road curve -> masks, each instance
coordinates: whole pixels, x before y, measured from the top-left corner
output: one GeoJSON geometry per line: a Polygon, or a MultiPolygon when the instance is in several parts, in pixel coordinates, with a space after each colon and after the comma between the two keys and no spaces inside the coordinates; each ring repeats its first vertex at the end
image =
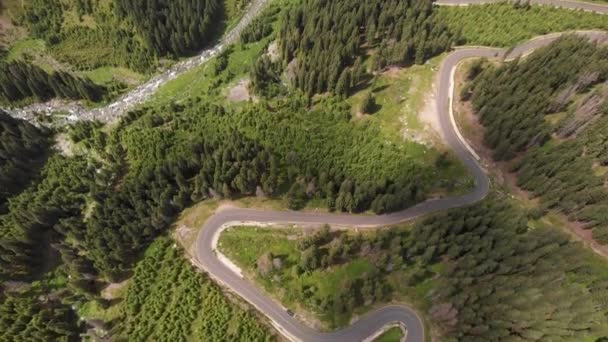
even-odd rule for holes
{"type": "MultiPolygon", "coordinates": [[[[592,12],[603,14],[608,14],[608,4],[604,4],[569,0],[529,0],[530,5],[541,5],[555,7],[592,12]]],[[[477,5],[493,3],[505,2],[505,0],[436,0],[433,4],[440,6],[462,6],[477,5]]]]}
{"type": "MultiPolygon", "coordinates": [[[[320,332],[309,327],[289,315],[282,306],[249,281],[241,277],[219,259],[215,248],[221,232],[229,226],[241,223],[254,224],[286,224],[317,225],[328,224],[340,228],[372,228],[393,225],[416,218],[422,215],[472,204],[483,199],[489,193],[489,180],[483,168],[468,145],[459,132],[454,120],[451,105],[454,72],[458,64],[465,59],[479,57],[510,59],[526,54],[533,50],[551,43],[562,34],[553,34],[533,39],[509,51],[502,49],[477,47],[471,48],[458,48],[443,61],[438,74],[436,99],[440,133],[475,179],[474,189],[469,193],[464,195],[426,201],[410,208],[390,214],[375,216],[365,216],[346,214],[315,213],[275,211],[235,208],[221,210],[206,221],[197,238],[196,257],[199,264],[215,279],[237,293],[270,319],[274,326],[288,338],[298,341],[361,341],[372,335],[387,324],[401,323],[407,327],[407,342],[424,342],[424,327],[421,319],[412,309],[401,305],[389,305],[366,315],[350,326],[338,331],[327,333],[320,332]]],[[[597,31],[581,31],[575,33],[593,40],[608,41],[608,33],[597,31]]]]}

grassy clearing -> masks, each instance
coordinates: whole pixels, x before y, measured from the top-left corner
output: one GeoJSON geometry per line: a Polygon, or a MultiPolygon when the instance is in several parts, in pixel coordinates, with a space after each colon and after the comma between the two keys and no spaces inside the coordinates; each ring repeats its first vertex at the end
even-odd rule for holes
{"type": "MultiPolygon", "coordinates": [[[[80,318],[87,319],[97,319],[101,320],[105,322],[111,322],[120,318],[122,311],[122,305],[112,305],[106,308],[101,304],[97,301],[93,300],[83,304],[78,310],[78,314],[80,318]]],[[[121,296],[119,299],[120,300],[124,299],[121,296]]]]}
{"type": "Polygon", "coordinates": [[[347,101],[351,105],[353,117],[362,125],[372,124],[380,127],[382,134],[388,139],[405,147],[406,154],[421,160],[436,160],[441,154],[446,153],[446,160],[448,164],[441,168],[437,168],[439,183],[448,183],[452,178],[461,180],[454,188],[445,192],[439,191],[439,195],[464,193],[472,187],[473,182],[458,160],[450,151],[446,151],[435,139],[429,128],[420,116],[425,108],[426,101],[431,100],[428,96],[432,90],[434,77],[445,55],[441,55],[430,60],[423,65],[415,65],[405,68],[392,68],[376,76],[369,82],[368,86],[355,92],[347,101]],[[374,94],[378,107],[377,112],[372,115],[360,115],[360,108],[364,98],[370,91],[374,94]]]}
{"type": "MultiPolygon", "coordinates": [[[[220,236],[219,249],[245,271],[248,277],[259,283],[270,295],[278,299],[284,305],[297,312],[298,316],[321,322],[320,329],[332,329],[348,325],[353,316],[367,312],[390,299],[412,303],[419,307],[430,307],[430,303],[421,300],[412,301],[401,293],[417,298],[423,298],[430,293],[435,285],[433,281],[426,282],[415,288],[403,286],[409,274],[415,269],[399,269],[391,272],[387,280],[389,285],[395,289],[390,298],[376,303],[364,301],[348,310],[340,312],[333,308],[326,307],[324,303],[333,299],[334,305],[338,305],[336,299],[346,292],[351,291],[352,284],[357,284],[370,275],[376,272],[378,266],[373,257],[356,254],[336,264],[303,272],[297,271],[301,264],[302,253],[298,246],[302,241],[315,235],[309,230],[291,228],[266,228],[241,226],[228,229],[220,236]],[[281,260],[280,269],[275,268],[270,274],[262,274],[257,264],[266,253],[271,253],[273,260],[281,260]],[[411,295],[414,289],[416,295],[411,295]]],[[[376,232],[368,232],[362,235],[364,241],[373,241],[376,232]]],[[[355,236],[353,232],[341,232],[340,234],[355,236]]],[[[331,248],[331,243],[320,250],[331,248]]],[[[375,280],[382,282],[378,276],[375,280]]]]}
{"type": "Polygon", "coordinates": [[[251,66],[268,42],[266,40],[260,42],[244,45],[239,44],[235,45],[230,55],[227,68],[220,75],[214,75],[213,71],[217,58],[213,59],[201,66],[185,73],[176,79],[168,82],[159,89],[154,97],[153,102],[158,103],[164,103],[172,101],[179,102],[183,101],[189,98],[204,97],[210,100],[215,99],[221,99],[222,92],[229,88],[228,83],[234,82],[247,75],[251,66]],[[218,91],[217,86],[222,84],[222,89],[218,91]]]}
{"type": "MultiPolygon", "coordinates": [[[[414,133],[424,132],[425,127],[419,115],[425,104],[425,99],[431,90],[434,75],[445,55],[441,55],[430,60],[423,65],[416,65],[406,68],[393,68],[378,75],[371,81],[369,86],[354,93],[348,100],[353,109],[353,115],[357,115],[364,97],[370,91],[375,95],[379,108],[377,112],[372,115],[366,115],[364,119],[368,121],[377,122],[385,133],[389,136],[398,137],[403,137],[405,130],[410,130],[414,133]]],[[[419,139],[424,143],[424,136],[419,139]]]]}
{"type": "Polygon", "coordinates": [[[462,44],[507,47],[511,47],[518,43],[536,36],[556,32],[575,30],[599,29],[608,30],[608,22],[605,15],[541,6],[533,6],[528,9],[515,9],[512,4],[500,3],[462,7],[450,6],[438,7],[436,15],[454,31],[462,30],[462,44]]]}
{"type": "Polygon", "coordinates": [[[83,72],[82,74],[90,78],[94,82],[98,84],[106,85],[110,84],[114,82],[118,82],[126,84],[132,86],[136,85],[142,82],[145,77],[141,74],[126,68],[118,67],[102,67],[89,71],[83,72]]]}
{"type": "MultiPolygon", "coordinates": [[[[253,208],[261,210],[269,210],[282,211],[289,210],[286,201],[279,199],[252,197],[244,197],[233,201],[210,199],[196,204],[186,209],[179,215],[178,219],[173,225],[174,235],[183,248],[189,251],[196,240],[199,231],[207,220],[222,206],[228,207],[232,206],[244,208],[253,208]]],[[[327,209],[323,208],[323,204],[312,201],[301,211],[327,212],[327,209]]]]}
{"type": "Polygon", "coordinates": [[[398,327],[392,327],[379,336],[373,341],[376,342],[399,342],[404,336],[403,331],[398,327]]]}
{"type": "Polygon", "coordinates": [[[299,258],[299,254],[294,239],[301,237],[303,233],[300,229],[291,228],[281,229],[253,227],[242,226],[229,228],[221,235],[219,243],[219,249],[225,252],[228,257],[239,265],[245,266],[245,269],[251,270],[255,268],[257,260],[263,253],[270,252],[274,255],[279,256],[285,260],[286,264],[294,264],[298,262],[299,258]]]}
{"type": "Polygon", "coordinates": [[[19,60],[25,60],[30,61],[37,66],[48,72],[52,72],[58,69],[65,69],[62,65],[50,55],[44,41],[39,39],[25,38],[13,43],[10,48],[6,57],[6,61],[9,62],[19,60]]]}

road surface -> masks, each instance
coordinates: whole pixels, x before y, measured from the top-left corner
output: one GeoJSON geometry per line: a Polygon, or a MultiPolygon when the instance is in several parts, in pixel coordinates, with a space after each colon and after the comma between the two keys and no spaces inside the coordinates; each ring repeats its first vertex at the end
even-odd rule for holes
{"type": "MultiPolygon", "coordinates": [[[[590,12],[594,12],[602,14],[608,14],[608,4],[604,4],[587,2],[568,0],[530,0],[529,3],[533,5],[541,5],[564,8],[576,10],[581,10],[590,12]]],[[[461,6],[478,5],[483,4],[505,2],[505,0],[437,0],[434,5],[445,6],[461,6]]]]}
{"type": "MultiPolygon", "coordinates": [[[[375,228],[404,222],[426,214],[473,204],[483,199],[489,193],[489,180],[474,152],[468,145],[456,127],[451,108],[454,70],[462,60],[475,57],[493,57],[509,59],[524,55],[537,48],[549,44],[561,34],[552,34],[534,39],[509,51],[495,48],[458,48],[444,59],[437,77],[437,113],[440,133],[475,179],[474,190],[464,195],[427,201],[402,211],[380,216],[361,216],[345,214],[329,214],[267,211],[233,208],[220,211],[210,218],[201,230],[197,239],[196,250],[197,263],[215,279],[237,293],[270,319],[273,325],[290,340],[311,342],[334,341],[363,341],[388,324],[399,323],[407,327],[407,342],[421,342],[425,340],[423,322],[414,310],[404,305],[389,305],[365,315],[349,327],[330,333],[319,332],[305,325],[287,313],[285,309],[248,280],[242,278],[218,258],[216,247],[220,232],[228,226],[244,222],[251,224],[297,224],[316,225],[329,224],[334,227],[353,228],[375,228]]],[[[14,116],[32,120],[34,112],[51,113],[55,111],[68,111],[72,120],[99,120],[105,122],[113,121],[128,110],[145,101],[157,91],[160,86],[189,70],[203,64],[236,40],[241,32],[261,10],[268,0],[254,0],[241,22],[214,47],[197,56],[178,63],[167,71],[153,78],[106,107],[89,110],[75,103],[41,104],[8,111],[14,116]]],[[[540,4],[608,14],[608,6],[572,1],[550,0],[531,0],[531,4],[540,4]]],[[[496,2],[492,0],[438,0],[436,5],[467,5],[496,2]]],[[[596,40],[607,40],[607,33],[590,31],[577,33],[596,40]]]]}
{"type": "MultiPolygon", "coordinates": [[[[245,224],[249,225],[262,224],[330,225],[337,228],[374,228],[397,224],[431,213],[472,204],[481,200],[489,193],[489,180],[477,157],[459,132],[453,117],[451,102],[455,69],[460,62],[466,59],[480,57],[510,59],[525,55],[537,48],[548,45],[562,34],[551,34],[533,39],[511,50],[478,47],[472,48],[458,48],[447,56],[443,62],[438,73],[436,101],[440,133],[475,179],[474,189],[465,195],[427,201],[399,212],[377,216],[365,216],[346,214],[311,213],[284,211],[265,211],[252,209],[232,208],[221,210],[206,221],[197,238],[196,255],[198,263],[215,279],[237,293],[270,319],[273,325],[290,340],[301,341],[361,341],[372,335],[384,326],[398,322],[407,326],[407,342],[424,342],[424,327],[422,321],[415,311],[405,306],[397,305],[389,305],[366,315],[350,326],[338,331],[327,333],[320,332],[307,326],[288,314],[283,307],[248,280],[243,278],[230,267],[220,260],[216,247],[221,231],[232,225],[245,224]]],[[[608,33],[599,31],[580,31],[575,33],[596,41],[608,41],[608,33]]]]}

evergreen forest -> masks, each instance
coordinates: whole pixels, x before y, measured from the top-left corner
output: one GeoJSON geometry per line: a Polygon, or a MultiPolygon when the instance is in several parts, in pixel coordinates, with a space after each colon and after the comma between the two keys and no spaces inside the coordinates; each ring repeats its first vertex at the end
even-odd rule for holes
{"type": "Polygon", "coordinates": [[[40,129],[28,123],[14,119],[8,115],[0,111],[0,215],[6,211],[6,204],[8,198],[20,192],[31,180],[35,176],[42,165],[49,145],[48,138],[49,132],[45,129],[40,129]]]}
{"type": "Polygon", "coordinates": [[[472,70],[474,81],[464,91],[464,97],[470,97],[482,124],[486,126],[485,143],[494,150],[494,158],[498,160],[508,160],[518,157],[514,170],[518,176],[518,185],[542,200],[541,213],[549,209],[557,209],[573,221],[581,222],[586,229],[593,229],[593,237],[602,244],[608,243],[608,194],[606,172],[608,161],[606,131],[608,120],[608,89],[605,83],[608,77],[608,48],[570,35],[559,40],[521,61],[517,60],[498,67],[478,64],[472,70]]]}
{"type": "MultiPolygon", "coordinates": [[[[516,32],[497,28],[480,33],[471,24],[488,17],[474,9],[468,17],[456,9],[436,8],[430,0],[297,0],[275,0],[243,32],[239,40],[208,63],[162,85],[155,98],[106,125],[96,121],[74,121],[63,127],[41,127],[0,113],[0,341],[78,341],[82,335],[138,341],[162,340],[273,341],[273,330],[257,312],[224,290],[188,261],[190,250],[182,249],[170,235],[179,233],[175,221],[196,203],[270,203],[283,209],[373,215],[387,214],[431,199],[462,194],[470,189],[471,181],[449,150],[431,142],[408,139],[404,106],[426,101],[408,90],[431,79],[444,53],[461,43],[504,46],[549,30],[600,27],[606,23],[589,13],[541,10],[526,4],[500,4],[490,7],[506,19],[523,18],[516,32]],[[405,91],[391,102],[375,83],[379,79],[405,83],[405,91]],[[397,107],[390,131],[377,117],[390,106],[397,107]],[[423,69],[409,80],[399,80],[398,70],[423,69]],[[241,87],[247,93],[243,101],[229,100],[231,90],[241,87]]],[[[554,211],[590,230],[598,243],[608,243],[608,47],[569,35],[524,58],[498,63],[482,60],[472,64],[462,98],[470,102],[485,130],[484,140],[497,160],[516,172],[518,185],[541,204],[533,210],[495,189],[481,203],[424,217],[404,226],[361,232],[323,230],[276,237],[274,230],[232,231],[222,237],[230,257],[288,306],[317,313],[328,329],[345,326],[356,315],[391,301],[411,303],[431,324],[432,331],[448,341],[591,341],[608,334],[608,270],[605,262],[541,218],[554,211]]],[[[0,41],[0,104],[14,106],[60,98],[98,104],[213,43],[243,14],[249,0],[32,0],[11,8],[10,21],[22,34],[6,46],[0,41]]]]}

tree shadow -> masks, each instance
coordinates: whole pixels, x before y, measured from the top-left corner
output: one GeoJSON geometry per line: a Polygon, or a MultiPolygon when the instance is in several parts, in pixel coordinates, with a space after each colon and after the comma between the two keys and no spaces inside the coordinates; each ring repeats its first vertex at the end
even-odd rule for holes
{"type": "Polygon", "coordinates": [[[376,87],[373,89],[372,90],[373,93],[377,93],[382,91],[390,87],[388,86],[390,85],[386,84],[384,85],[383,85],[376,87]]]}

